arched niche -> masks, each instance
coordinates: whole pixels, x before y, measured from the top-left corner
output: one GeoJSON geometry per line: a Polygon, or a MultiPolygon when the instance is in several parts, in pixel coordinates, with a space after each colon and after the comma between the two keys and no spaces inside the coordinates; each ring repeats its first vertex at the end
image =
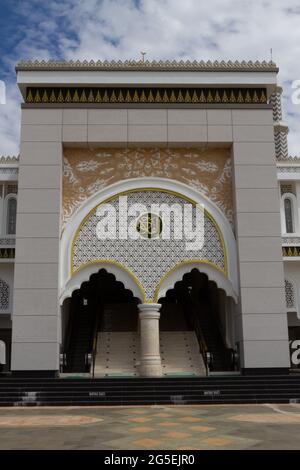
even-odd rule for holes
{"type": "MultiPolygon", "coordinates": [[[[204,205],[206,212],[219,233],[222,240],[223,247],[226,260],[226,269],[223,269],[223,276],[231,286],[232,296],[237,299],[238,291],[237,256],[236,241],[230,224],[224,215],[215,204],[197,191],[182,183],[176,181],[163,178],[138,178],[119,182],[107,187],[101,191],[95,194],[76,211],[62,233],[61,242],[60,282],[61,294],[63,297],[65,291],[69,290],[69,286],[74,282],[73,277],[83,276],[81,271],[93,269],[92,265],[80,267],[79,272],[73,269],[72,261],[74,241],[81,226],[99,205],[121,194],[128,194],[139,191],[159,191],[171,194],[176,194],[186,200],[191,201],[195,204],[204,205]]],[[[153,279],[155,290],[162,282],[162,275],[153,279]]],[[[123,270],[131,271],[127,266],[123,264],[123,270]]],[[[200,262],[204,265],[206,260],[193,260],[200,262]]],[[[93,260],[98,264],[103,262],[103,260],[93,260]]],[[[136,283],[141,283],[141,279],[136,279],[136,283]]],[[[146,301],[154,301],[154,299],[146,298],[146,301]]],[[[151,262],[148,267],[151,269],[151,262]]],[[[228,292],[231,290],[227,287],[228,292]]]]}

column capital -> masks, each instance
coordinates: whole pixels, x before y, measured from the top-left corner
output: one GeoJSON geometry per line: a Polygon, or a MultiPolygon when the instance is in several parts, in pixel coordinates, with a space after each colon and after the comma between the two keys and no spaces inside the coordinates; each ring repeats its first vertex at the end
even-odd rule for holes
{"type": "Polygon", "coordinates": [[[155,311],[159,311],[162,305],[158,303],[141,303],[143,304],[138,304],[138,309],[141,311],[151,311],[149,310],[155,311]]]}
{"type": "Polygon", "coordinates": [[[160,313],[159,311],[162,305],[161,304],[153,303],[147,303],[149,304],[144,303],[138,305],[139,313],[140,318],[155,318],[159,319],[160,317],[160,313]]]}

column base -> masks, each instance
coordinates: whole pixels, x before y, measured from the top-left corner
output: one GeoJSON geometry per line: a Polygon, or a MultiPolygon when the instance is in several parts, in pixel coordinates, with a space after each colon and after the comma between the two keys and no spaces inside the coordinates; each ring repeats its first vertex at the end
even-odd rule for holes
{"type": "Polygon", "coordinates": [[[154,356],[150,356],[148,357],[143,357],[140,364],[139,368],[139,372],[141,377],[162,377],[162,368],[161,361],[160,357],[154,356]]]}

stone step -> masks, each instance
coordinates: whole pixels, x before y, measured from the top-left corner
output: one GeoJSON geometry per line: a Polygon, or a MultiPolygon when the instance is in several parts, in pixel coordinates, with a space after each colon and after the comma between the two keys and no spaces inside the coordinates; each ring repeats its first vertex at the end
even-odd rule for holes
{"type": "Polygon", "coordinates": [[[129,375],[136,376],[137,374],[137,368],[136,366],[138,346],[138,337],[137,333],[131,332],[99,332],[97,340],[97,353],[95,363],[95,377],[100,377],[112,375],[117,376],[129,375]]]}
{"type": "Polygon", "coordinates": [[[160,347],[163,371],[164,375],[176,374],[177,375],[189,373],[192,373],[198,376],[206,376],[206,371],[205,366],[201,355],[200,355],[198,343],[195,333],[192,331],[165,331],[160,333],[160,347]]]}

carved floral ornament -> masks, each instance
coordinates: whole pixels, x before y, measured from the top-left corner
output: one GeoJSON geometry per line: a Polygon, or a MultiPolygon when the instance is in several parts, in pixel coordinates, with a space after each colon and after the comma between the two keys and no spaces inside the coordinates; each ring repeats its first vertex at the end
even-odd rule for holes
{"type": "Polygon", "coordinates": [[[78,149],[64,149],[63,196],[63,215],[62,226],[64,227],[76,210],[94,194],[112,184],[122,180],[143,177],[160,177],[182,182],[195,189],[215,203],[224,214],[231,224],[233,221],[232,183],[230,153],[229,149],[211,148],[178,148],[170,149],[156,148],[120,149],[116,148],[78,149]]]}

